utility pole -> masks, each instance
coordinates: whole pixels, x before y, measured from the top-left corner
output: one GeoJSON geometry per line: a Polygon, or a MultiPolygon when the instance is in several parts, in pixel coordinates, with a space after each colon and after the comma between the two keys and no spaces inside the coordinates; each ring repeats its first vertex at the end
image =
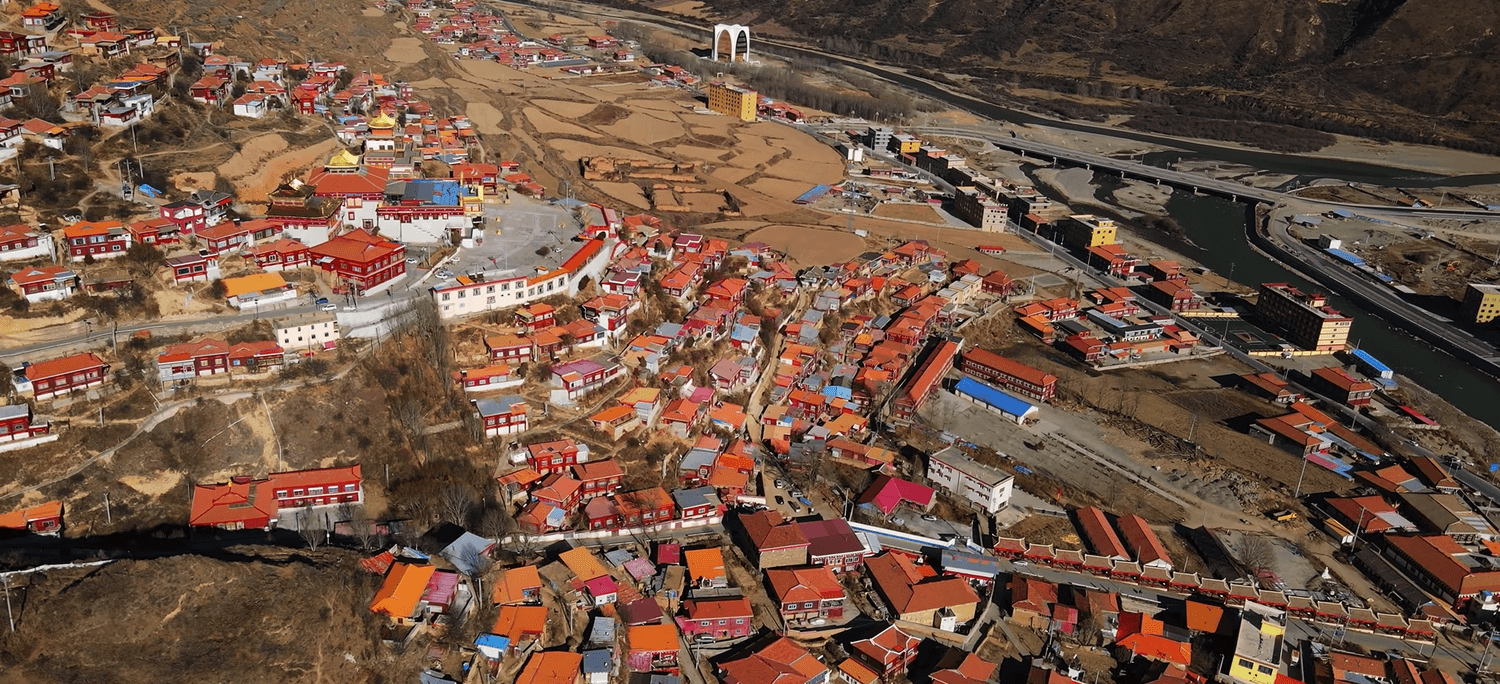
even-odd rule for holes
{"type": "Polygon", "coordinates": [[[1304,454],[1302,465],[1299,474],[1299,478],[1294,495],[1294,499],[1300,499],[1300,490],[1303,483],[1303,478],[1305,475],[1308,460],[1304,454]]]}
{"type": "Polygon", "coordinates": [[[10,630],[13,634],[15,632],[15,628],[11,602],[9,592],[9,574],[3,576],[4,578],[3,583],[6,603],[7,615],[10,630]]]}
{"type": "Polygon", "coordinates": [[[107,524],[112,524],[112,519],[109,495],[108,492],[104,492],[103,496],[106,512],[107,524]]]}

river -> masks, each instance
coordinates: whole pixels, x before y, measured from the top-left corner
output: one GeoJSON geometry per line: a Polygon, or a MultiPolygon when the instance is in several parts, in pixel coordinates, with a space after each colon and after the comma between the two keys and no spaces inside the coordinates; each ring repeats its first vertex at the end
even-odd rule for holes
{"type": "MultiPolygon", "coordinates": [[[[1234,281],[1254,289],[1264,282],[1287,282],[1305,290],[1329,293],[1330,304],[1354,319],[1351,340],[1399,373],[1436,393],[1474,418],[1500,430],[1500,381],[1477,371],[1467,364],[1397,329],[1326,288],[1296,275],[1251,248],[1246,237],[1247,222],[1251,219],[1246,205],[1210,196],[1197,196],[1180,191],[1173,193],[1166,206],[1167,213],[1181,224],[1191,242],[1171,241],[1167,246],[1221,275],[1231,275],[1234,281]]],[[[1104,183],[1095,198],[1106,204],[1118,180],[1103,178],[1104,183]]]]}

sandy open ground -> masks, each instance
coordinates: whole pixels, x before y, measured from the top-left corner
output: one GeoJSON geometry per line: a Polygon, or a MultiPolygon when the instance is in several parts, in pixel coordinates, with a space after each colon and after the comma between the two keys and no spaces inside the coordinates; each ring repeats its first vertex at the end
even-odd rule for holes
{"type": "Polygon", "coordinates": [[[526,118],[539,133],[546,135],[568,135],[591,138],[596,138],[600,135],[582,127],[560,121],[549,116],[540,110],[532,107],[526,107],[523,111],[526,118]]]}
{"type": "Polygon", "coordinates": [[[575,119],[582,117],[595,109],[596,103],[574,102],[546,99],[533,99],[530,103],[560,117],[575,119]]]}
{"type": "Polygon", "coordinates": [[[874,215],[881,217],[938,223],[944,221],[931,206],[926,204],[904,203],[882,203],[875,208],[874,215]]]}
{"type": "Polygon", "coordinates": [[[850,233],[812,226],[770,225],[746,236],[745,242],[761,241],[788,255],[788,261],[799,265],[826,264],[849,260],[864,251],[864,240],[850,233]]]}
{"type": "Polygon", "coordinates": [[[775,198],[789,201],[797,198],[811,189],[813,185],[806,182],[794,181],[768,177],[763,177],[750,184],[749,188],[755,191],[775,198]]]}
{"type": "MultiPolygon", "coordinates": [[[[237,180],[231,178],[231,183],[237,188],[240,197],[249,198],[253,201],[257,198],[264,198],[280,184],[282,178],[289,173],[298,177],[305,176],[303,172],[315,166],[320,166],[341,147],[337,140],[331,138],[311,146],[276,156],[263,163],[253,176],[243,176],[237,180]]],[[[220,166],[221,174],[224,168],[220,166]]]]}
{"type": "Polygon", "coordinates": [[[612,135],[645,144],[655,144],[680,137],[686,133],[682,124],[662,119],[657,116],[641,112],[637,112],[612,125],[600,127],[600,130],[612,135]]]}
{"type": "Polygon", "coordinates": [[[639,159],[651,162],[661,162],[668,161],[660,157],[635,150],[612,146],[594,144],[568,139],[549,139],[545,143],[559,152],[563,158],[574,161],[587,157],[605,156],[626,159],[639,159]]]}
{"type": "Polygon", "coordinates": [[[394,39],[390,48],[385,51],[384,56],[387,60],[400,64],[414,64],[422,61],[427,58],[423,45],[423,39],[416,37],[404,37],[394,39]]]}
{"type": "Polygon", "coordinates": [[[381,10],[373,7],[363,8],[361,12],[362,16],[374,18],[384,16],[385,13],[381,10]]]}
{"type": "Polygon", "coordinates": [[[487,102],[469,101],[464,111],[481,134],[502,134],[506,132],[503,126],[503,114],[492,105],[487,102]]]}
{"type": "Polygon", "coordinates": [[[612,198],[629,204],[635,207],[645,209],[651,207],[640,186],[633,183],[618,182],[592,181],[592,185],[607,194],[612,198]]]}
{"type": "Polygon", "coordinates": [[[159,473],[153,477],[131,475],[120,478],[121,483],[143,494],[153,497],[158,497],[168,493],[174,489],[182,479],[182,472],[167,470],[159,473]]]}
{"type": "Polygon", "coordinates": [[[771,165],[764,171],[767,175],[812,184],[836,184],[842,181],[845,175],[845,166],[841,163],[818,162],[795,159],[784,159],[771,165]]]}
{"type": "Polygon", "coordinates": [[[754,169],[744,169],[736,167],[726,166],[720,166],[709,174],[713,178],[723,181],[730,184],[738,184],[742,181],[755,173],[754,169]]]}
{"type": "Polygon", "coordinates": [[[288,144],[280,134],[270,133],[255,137],[243,143],[239,151],[217,169],[219,174],[232,181],[254,174],[262,162],[285,150],[288,144]]]}
{"type": "Polygon", "coordinates": [[[728,152],[724,149],[690,145],[679,145],[667,148],[663,148],[663,152],[673,155],[695,160],[716,162],[721,161],[728,152]]]}

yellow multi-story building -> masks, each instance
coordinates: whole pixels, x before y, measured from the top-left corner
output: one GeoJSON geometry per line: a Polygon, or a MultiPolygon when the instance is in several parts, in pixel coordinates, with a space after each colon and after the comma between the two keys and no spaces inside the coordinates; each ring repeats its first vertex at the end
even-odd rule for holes
{"type": "Polygon", "coordinates": [[[708,109],[721,114],[737,117],[744,121],[750,122],[756,120],[757,107],[759,99],[756,91],[721,82],[711,82],[707,88],[708,109]]]}
{"type": "Polygon", "coordinates": [[[896,134],[891,136],[888,146],[889,151],[897,155],[906,154],[915,155],[920,152],[922,141],[917,137],[907,134],[896,134]]]}
{"type": "Polygon", "coordinates": [[[1500,286],[1481,283],[1469,283],[1466,289],[1462,304],[1464,320],[1473,323],[1488,323],[1500,315],[1500,286]]]}
{"type": "Polygon", "coordinates": [[[1067,222],[1065,228],[1064,238],[1068,246],[1084,249],[1117,243],[1118,229],[1114,221],[1110,219],[1087,214],[1072,215],[1067,222]]]}
{"type": "Polygon", "coordinates": [[[1281,670],[1285,627],[1285,614],[1282,610],[1252,602],[1246,602],[1240,613],[1239,627],[1234,654],[1226,660],[1225,673],[1235,680],[1251,682],[1258,684],[1273,684],[1281,670]]]}
{"type": "Polygon", "coordinates": [[[1318,293],[1304,293],[1286,283],[1262,283],[1255,311],[1261,320],[1282,330],[1289,341],[1305,350],[1328,351],[1341,351],[1346,345],[1352,326],[1353,319],[1330,307],[1325,296],[1318,293]]]}

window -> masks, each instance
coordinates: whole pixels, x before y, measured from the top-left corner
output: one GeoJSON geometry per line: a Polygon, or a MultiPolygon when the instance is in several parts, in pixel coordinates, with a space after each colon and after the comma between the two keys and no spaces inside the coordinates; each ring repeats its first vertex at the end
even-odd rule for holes
{"type": "Polygon", "coordinates": [[[1267,666],[1262,665],[1257,667],[1258,671],[1263,674],[1273,674],[1274,670],[1267,666]]]}
{"type": "Polygon", "coordinates": [[[1239,667],[1248,669],[1253,668],[1253,664],[1251,661],[1244,659],[1239,659],[1238,663],[1239,667]]]}
{"type": "Polygon", "coordinates": [[[727,620],[723,619],[719,619],[717,624],[721,626],[725,625],[727,624],[727,620]]]}

